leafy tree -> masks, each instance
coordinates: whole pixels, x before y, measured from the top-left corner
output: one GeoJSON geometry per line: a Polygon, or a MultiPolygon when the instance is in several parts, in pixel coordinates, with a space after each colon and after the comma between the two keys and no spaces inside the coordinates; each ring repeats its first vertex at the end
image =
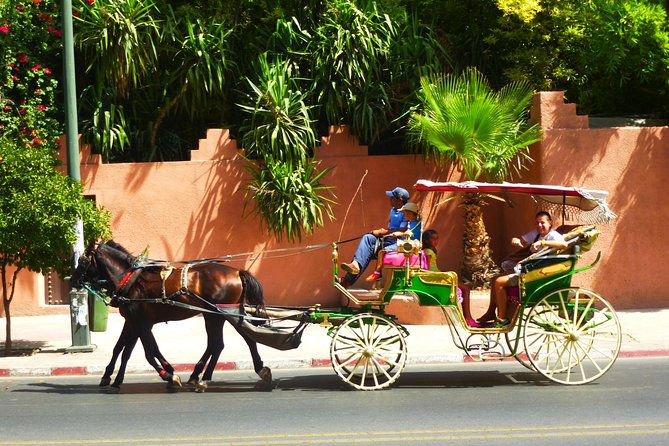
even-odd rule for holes
{"type": "Polygon", "coordinates": [[[91,201],[84,199],[81,186],[56,170],[56,157],[57,143],[62,131],[56,95],[58,83],[53,72],[58,66],[61,46],[57,4],[45,1],[5,1],[0,4],[0,71],[3,81],[0,85],[0,204],[0,270],[4,314],[7,320],[5,349],[8,353],[12,347],[10,305],[13,299],[18,274],[24,269],[44,273],[52,268],[64,275],[71,266],[71,251],[76,239],[75,220],[83,219],[85,234],[90,240],[109,233],[109,214],[97,209],[91,201]],[[8,267],[14,267],[11,275],[8,267]]]}
{"type": "Polygon", "coordinates": [[[13,299],[18,273],[24,269],[45,274],[51,267],[63,275],[70,269],[72,248],[76,240],[75,223],[79,217],[84,221],[84,233],[88,241],[109,235],[109,214],[98,210],[92,201],[83,198],[81,185],[55,170],[55,160],[52,148],[43,147],[27,147],[15,138],[0,135],[0,272],[2,279],[3,307],[6,320],[6,352],[11,351],[11,321],[10,305],[13,299]],[[10,266],[16,267],[13,274],[8,276],[10,266]]]}
{"type": "MultiPolygon", "coordinates": [[[[530,160],[527,146],[540,140],[539,126],[526,123],[533,92],[527,83],[512,83],[497,91],[492,90],[487,81],[476,69],[471,68],[458,75],[423,77],[419,94],[420,104],[409,120],[409,135],[415,145],[426,155],[459,163],[467,180],[501,181],[509,178],[530,160]]],[[[478,287],[487,285],[492,275],[498,271],[492,260],[489,239],[483,222],[481,206],[485,203],[481,194],[465,194],[462,206],[465,210],[465,226],[463,239],[464,251],[463,275],[465,280],[478,287]]]]}
{"type": "Polygon", "coordinates": [[[536,90],[564,90],[568,100],[577,103],[581,113],[665,113],[669,111],[666,100],[669,93],[669,32],[666,12],[660,2],[629,0],[609,0],[582,2],[574,0],[510,1],[498,0],[503,15],[491,30],[486,38],[489,53],[501,55],[500,62],[507,80],[529,80],[536,90]]]}

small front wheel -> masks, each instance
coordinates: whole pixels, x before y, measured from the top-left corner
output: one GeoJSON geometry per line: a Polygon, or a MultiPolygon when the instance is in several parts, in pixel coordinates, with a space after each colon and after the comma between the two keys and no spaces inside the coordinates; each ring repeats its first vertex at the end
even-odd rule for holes
{"type": "Polygon", "coordinates": [[[588,383],[602,376],[614,363],[620,350],[622,338],[620,324],[614,309],[606,300],[594,292],[579,288],[565,288],[551,293],[536,303],[527,316],[524,326],[524,338],[525,350],[534,369],[549,379],[559,383],[571,385],[588,383]]]}
{"type": "Polygon", "coordinates": [[[405,365],[407,351],[404,330],[386,316],[364,313],[347,319],[337,328],[333,335],[330,352],[332,365],[336,373],[343,381],[360,390],[375,390],[387,387],[397,380],[405,365]]]}

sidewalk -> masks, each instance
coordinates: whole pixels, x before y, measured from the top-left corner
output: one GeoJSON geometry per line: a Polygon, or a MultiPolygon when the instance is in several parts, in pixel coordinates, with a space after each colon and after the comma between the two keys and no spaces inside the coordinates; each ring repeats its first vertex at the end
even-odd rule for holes
{"type": "MultiPolygon", "coordinates": [[[[72,346],[72,340],[69,314],[64,315],[11,317],[13,345],[15,349],[31,348],[36,352],[32,355],[0,357],[0,377],[23,376],[76,375],[86,374],[101,375],[108,362],[123,325],[123,318],[113,311],[109,316],[107,330],[103,332],[90,332],[91,344],[96,348],[91,352],[65,353],[66,349],[72,346]]],[[[619,357],[669,355],[669,340],[667,329],[669,325],[669,309],[622,311],[617,312],[623,332],[622,347],[619,357]]],[[[156,325],[153,331],[163,354],[175,367],[177,371],[190,371],[203,352],[206,345],[206,337],[203,318],[199,316],[188,320],[156,325]]],[[[410,334],[407,338],[407,363],[448,363],[465,361],[466,355],[454,345],[448,326],[430,325],[412,325],[406,327],[410,334]]],[[[329,352],[331,339],[324,328],[317,325],[308,325],[305,330],[301,345],[295,350],[280,351],[259,344],[259,351],[266,365],[278,369],[325,366],[330,365],[329,352]]],[[[225,346],[218,365],[217,370],[252,369],[251,359],[246,345],[230,325],[226,323],[224,333],[225,346]]],[[[127,373],[155,372],[145,360],[141,343],[138,343],[128,365],[127,373]]],[[[0,347],[4,348],[5,318],[0,321],[0,347]]]]}

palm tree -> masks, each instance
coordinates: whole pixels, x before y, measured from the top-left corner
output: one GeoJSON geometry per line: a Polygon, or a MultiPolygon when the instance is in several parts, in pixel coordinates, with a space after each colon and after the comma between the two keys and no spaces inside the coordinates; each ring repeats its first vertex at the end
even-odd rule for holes
{"type": "MultiPolygon", "coordinates": [[[[485,77],[474,68],[469,68],[459,75],[422,77],[419,95],[419,105],[409,118],[408,135],[412,144],[420,148],[426,156],[434,156],[441,160],[448,160],[461,164],[466,180],[503,181],[518,173],[530,160],[528,146],[540,140],[540,128],[527,122],[528,109],[534,92],[526,82],[515,82],[507,85],[497,92],[492,90],[485,77]]],[[[463,278],[475,287],[485,287],[498,269],[492,259],[488,236],[482,217],[482,206],[486,203],[480,194],[465,194],[462,205],[465,210],[465,226],[463,238],[464,257],[462,270],[463,278]]]]}

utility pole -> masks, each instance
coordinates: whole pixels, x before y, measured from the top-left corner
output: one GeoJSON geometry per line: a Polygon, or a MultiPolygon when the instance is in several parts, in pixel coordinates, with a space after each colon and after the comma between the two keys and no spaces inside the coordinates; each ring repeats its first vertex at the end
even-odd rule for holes
{"type": "MultiPolygon", "coordinates": [[[[76,181],[80,182],[80,160],[78,142],[77,110],[72,13],[72,5],[71,0],[62,0],[61,5],[63,48],[65,121],[66,129],[67,166],[69,177],[76,181]]],[[[70,293],[70,307],[72,338],[72,346],[65,350],[69,352],[90,352],[95,349],[90,342],[90,334],[88,308],[87,290],[71,288],[70,293]]],[[[84,250],[84,242],[83,223],[80,217],[75,224],[77,239],[73,248],[73,269],[77,266],[80,257],[84,250]]]]}

